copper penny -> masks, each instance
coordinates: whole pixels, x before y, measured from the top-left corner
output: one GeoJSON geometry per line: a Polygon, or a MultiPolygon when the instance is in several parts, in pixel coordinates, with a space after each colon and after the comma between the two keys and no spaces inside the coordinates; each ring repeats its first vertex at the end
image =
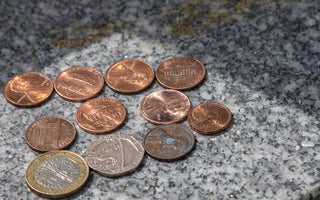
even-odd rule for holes
{"type": "Polygon", "coordinates": [[[16,76],[6,83],[4,90],[4,95],[8,102],[16,106],[26,107],[35,106],[40,104],[44,102],[49,98],[53,91],[53,84],[50,78],[40,73],[32,72],[27,72],[29,73],[24,73],[16,76]]]}
{"type": "Polygon", "coordinates": [[[147,63],[141,60],[135,59],[129,59],[123,60],[118,62],[114,64],[106,71],[105,76],[105,80],[108,86],[112,89],[117,92],[124,93],[135,93],[143,90],[151,84],[154,78],[154,71],[152,67],[147,63]]]}
{"type": "Polygon", "coordinates": [[[120,101],[114,99],[103,97],[95,98],[87,101],[81,105],[78,109],[76,113],[76,120],[79,126],[84,130],[88,132],[98,134],[110,132],[116,129],[121,126],[124,122],[126,118],[127,113],[125,108],[120,101]]]}
{"type": "Polygon", "coordinates": [[[161,160],[170,161],[179,159],[187,155],[192,149],[195,143],[195,139],[192,133],[188,129],[181,125],[177,124],[169,124],[171,125],[160,126],[153,129],[145,136],[143,144],[144,148],[149,155],[156,159],[161,160]]]}
{"type": "Polygon", "coordinates": [[[159,83],[163,86],[167,88],[175,89],[180,90],[189,89],[194,87],[200,83],[204,79],[206,71],[205,67],[200,61],[190,57],[177,57],[166,60],[160,64],[156,71],[156,77],[159,83]]]}
{"type": "Polygon", "coordinates": [[[80,66],[72,67],[60,73],[56,78],[54,82],[54,87],[59,96],[67,100],[72,101],[82,101],[87,100],[94,97],[98,95],[99,92],[103,89],[104,83],[103,77],[101,73],[95,69],[88,67],[80,66]]]}
{"type": "Polygon", "coordinates": [[[92,143],[88,148],[86,155],[87,161],[89,166],[98,173],[104,176],[111,177],[115,177],[127,174],[132,172],[136,170],[140,164],[143,158],[144,154],[144,150],[142,144],[133,137],[129,135],[123,134],[110,134],[99,139],[92,143]]]}
{"type": "Polygon", "coordinates": [[[217,133],[226,129],[229,125],[231,121],[232,116],[230,110],[225,106],[221,104],[212,102],[204,102],[206,103],[202,103],[197,106],[193,108],[188,117],[188,121],[191,128],[197,132],[203,134],[212,134],[217,133]]]}
{"type": "Polygon", "coordinates": [[[51,116],[49,117],[45,117],[37,120],[30,125],[27,130],[25,136],[26,141],[29,146],[34,149],[42,152],[62,149],[68,147],[74,140],[76,136],[76,129],[74,125],[69,121],[61,117],[51,116]]]}
{"type": "Polygon", "coordinates": [[[183,120],[187,116],[189,112],[191,107],[191,103],[188,97],[183,93],[176,90],[168,89],[161,90],[155,91],[146,96],[143,100],[140,105],[140,111],[145,119],[152,123],[157,124],[166,124],[178,122],[183,120]]]}

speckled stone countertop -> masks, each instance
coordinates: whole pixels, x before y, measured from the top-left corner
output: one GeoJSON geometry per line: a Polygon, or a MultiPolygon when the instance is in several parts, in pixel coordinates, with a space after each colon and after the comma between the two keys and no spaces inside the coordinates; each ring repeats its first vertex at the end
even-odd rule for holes
{"type": "MultiPolygon", "coordinates": [[[[111,64],[126,58],[141,59],[151,64],[154,69],[164,60],[176,56],[191,56],[203,62],[207,69],[206,80],[198,87],[185,92],[194,106],[205,101],[214,101],[226,105],[233,112],[233,121],[230,127],[219,135],[206,136],[193,132],[197,141],[196,147],[186,159],[169,163],[157,161],[146,155],[140,168],[132,174],[114,179],[103,177],[91,172],[89,182],[83,190],[69,199],[256,199],[320,199],[320,125],[319,121],[320,107],[320,2],[316,0],[295,1],[287,0],[238,0],[157,1],[145,0],[140,2],[120,0],[98,1],[83,0],[75,1],[33,1],[5,0],[0,2],[0,88],[15,75],[32,71],[44,73],[53,80],[63,70],[76,65],[90,66],[104,73],[111,64]]],[[[17,108],[6,102],[2,94],[0,101],[0,199],[34,199],[38,197],[29,190],[25,183],[24,173],[29,163],[39,154],[28,147],[24,139],[26,128],[38,118],[54,115],[69,119],[75,124],[75,112],[81,104],[63,100],[54,93],[46,103],[38,107],[27,109],[17,108]]],[[[130,134],[141,141],[148,131],[156,126],[147,122],[139,113],[139,104],[145,95],[162,87],[156,81],[145,91],[135,95],[124,95],[115,93],[106,86],[100,95],[120,100],[128,110],[128,120],[116,133],[130,134]]],[[[102,136],[86,133],[77,126],[78,135],[70,150],[84,156],[87,148],[92,142],[102,136]]],[[[189,127],[186,120],[181,123],[189,127]]]]}

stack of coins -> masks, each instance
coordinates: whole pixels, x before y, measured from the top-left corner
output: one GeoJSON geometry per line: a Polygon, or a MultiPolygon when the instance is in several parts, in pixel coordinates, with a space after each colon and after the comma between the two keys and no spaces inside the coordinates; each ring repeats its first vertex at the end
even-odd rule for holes
{"type": "Polygon", "coordinates": [[[214,134],[224,130],[229,126],[232,117],[229,109],[224,105],[213,102],[204,102],[192,108],[189,98],[179,90],[189,90],[195,87],[204,80],[206,72],[204,65],[199,61],[190,57],[176,57],[164,61],[160,64],[155,73],[152,67],[146,62],[136,59],[129,59],[118,62],[109,67],[104,76],[98,70],[88,67],[80,66],[72,67],[60,73],[53,83],[48,77],[42,74],[32,72],[19,75],[13,78],[5,85],[4,92],[5,97],[12,105],[26,107],[36,106],[48,100],[54,89],[61,98],[70,101],[85,101],[78,109],[76,113],[76,121],[80,128],[89,133],[98,134],[109,133],[121,127],[127,117],[127,111],[121,102],[115,99],[104,97],[95,98],[102,90],[105,82],[113,91],[124,94],[135,94],[144,90],[150,86],[155,77],[159,83],[167,89],[153,91],[144,98],[140,104],[141,115],[148,121],[159,126],[155,127],[146,134],[142,144],[130,134],[110,134],[102,136],[88,147],[86,155],[86,160],[74,153],[63,149],[71,145],[76,136],[76,128],[69,120],[55,116],[45,117],[37,120],[28,127],[25,135],[26,143],[33,149],[40,152],[47,152],[37,157],[29,165],[26,171],[26,183],[32,191],[40,196],[48,198],[61,198],[74,194],[84,186],[89,176],[89,167],[101,175],[108,177],[116,177],[131,173],[137,169],[143,159],[145,151],[153,158],[162,161],[171,161],[183,158],[192,151],[196,139],[189,129],[177,123],[187,118],[191,129],[202,134],[214,134]]]}

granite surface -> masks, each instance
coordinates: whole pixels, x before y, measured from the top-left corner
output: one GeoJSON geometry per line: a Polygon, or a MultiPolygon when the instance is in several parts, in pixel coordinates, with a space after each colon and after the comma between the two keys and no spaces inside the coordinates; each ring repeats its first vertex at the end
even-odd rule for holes
{"type": "MultiPolygon", "coordinates": [[[[154,69],[164,60],[176,56],[191,56],[203,62],[207,69],[206,80],[198,87],[185,92],[194,106],[205,101],[214,101],[224,104],[232,110],[233,118],[231,126],[221,134],[206,136],[193,132],[197,141],[196,147],[186,159],[169,163],[157,161],[146,155],[140,168],[132,174],[114,179],[103,177],[91,171],[89,182],[83,190],[69,199],[256,199],[320,199],[320,96],[320,2],[316,0],[238,0],[154,1],[150,0],[136,1],[115,0],[101,1],[82,0],[74,1],[60,1],[2,0],[0,4],[0,88],[15,75],[32,71],[44,73],[53,80],[63,70],[75,65],[91,66],[104,74],[110,65],[125,58],[141,59],[151,64],[154,69]]],[[[24,173],[29,163],[39,154],[28,147],[24,138],[26,128],[38,118],[55,115],[69,119],[75,124],[75,112],[81,104],[62,100],[55,92],[46,103],[38,107],[27,109],[14,107],[0,96],[0,199],[34,199],[39,198],[26,187],[24,173]]],[[[145,95],[162,87],[156,81],[145,91],[135,95],[124,95],[115,93],[106,86],[100,95],[120,100],[128,110],[128,119],[122,127],[114,133],[127,133],[141,141],[148,131],[156,126],[147,122],[139,113],[139,104],[145,95]]],[[[84,156],[87,148],[92,142],[102,136],[86,133],[77,126],[78,135],[70,150],[84,156]]],[[[182,124],[189,127],[185,119],[182,124]]]]}

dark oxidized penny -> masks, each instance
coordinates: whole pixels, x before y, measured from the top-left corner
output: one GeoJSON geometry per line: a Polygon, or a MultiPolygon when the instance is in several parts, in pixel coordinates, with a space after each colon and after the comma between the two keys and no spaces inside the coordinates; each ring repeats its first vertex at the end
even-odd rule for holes
{"type": "Polygon", "coordinates": [[[33,192],[42,197],[49,198],[63,198],[74,194],[82,189],[86,182],[88,178],[89,174],[89,168],[86,162],[82,157],[75,153],[69,151],[61,150],[55,150],[43,154],[39,156],[32,161],[27,168],[25,175],[27,184],[31,190],[33,192]]]}
{"type": "Polygon", "coordinates": [[[31,124],[28,128],[26,132],[25,137],[27,144],[32,148],[38,151],[44,152],[45,151],[56,150],[65,148],[71,144],[74,140],[76,136],[76,129],[74,125],[69,121],[61,117],[51,116],[50,117],[46,117],[39,119],[31,124]]]}
{"type": "Polygon", "coordinates": [[[127,174],[132,172],[137,169],[143,158],[144,154],[144,150],[142,145],[136,139],[129,135],[123,134],[110,134],[99,139],[94,142],[89,146],[86,154],[86,158],[89,166],[98,173],[104,176],[111,177],[115,177],[127,174]]]}
{"type": "Polygon", "coordinates": [[[114,64],[109,68],[105,74],[105,80],[108,86],[112,89],[118,92],[123,93],[135,93],[143,90],[151,84],[154,78],[154,71],[152,67],[147,63],[141,60],[135,59],[129,59],[123,60],[118,62],[114,64]]]}
{"type": "Polygon", "coordinates": [[[189,112],[191,107],[191,103],[188,97],[181,92],[176,90],[168,89],[161,90],[155,91],[146,96],[143,100],[140,105],[140,111],[145,119],[152,123],[157,124],[165,124],[178,122],[183,120],[187,116],[189,112]]]}
{"type": "Polygon", "coordinates": [[[98,134],[110,132],[116,129],[122,125],[126,118],[127,112],[126,114],[126,109],[122,104],[122,103],[117,100],[109,98],[103,97],[95,98],[87,101],[81,105],[78,109],[76,113],[76,120],[79,126],[84,130],[88,132],[98,134]]]}
{"type": "Polygon", "coordinates": [[[55,89],[59,96],[67,100],[72,101],[82,101],[87,100],[94,97],[98,95],[99,92],[103,89],[104,83],[103,77],[101,73],[95,69],[88,67],[80,66],[76,66],[78,67],[73,67],[66,70],[60,73],[55,79],[54,84],[55,89]]]}
{"type": "Polygon", "coordinates": [[[6,83],[4,90],[4,95],[8,102],[16,106],[26,107],[35,106],[40,104],[44,102],[49,98],[53,91],[53,84],[50,78],[40,73],[30,72],[22,74],[16,76],[6,83]]]}
{"type": "Polygon", "coordinates": [[[158,81],[162,86],[173,89],[181,90],[193,88],[197,85],[203,80],[205,76],[206,70],[204,66],[200,61],[190,57],[177,57],[166,60],[160,64],[156,71],[156,77],[158,81]]]}
{"type": "Polygon", "coordinates": [[[212,102],[204,102],[206,103],[202,103],[197,106],[193,108],[188,117],[188,121],[191,128],[197,132],[201,133],[202,134],[212,134],[217,133],[226,129],[229,125],[231,121],[231,117],[232,117],[230,110],[225,106],[221,104],[212,102]]]}
{"type": "Polygon", "coordinates": [[[154,158],[159,160],[170,161],[179,159],[187,155],[192,149],[195,143],[195,139],[192,133],[188,129],[181,125],[177,124],[173,124],[167,125],[157,127],[153,129],[145,136],[143,144],[144,148],[148,154],[154,158]]]}

